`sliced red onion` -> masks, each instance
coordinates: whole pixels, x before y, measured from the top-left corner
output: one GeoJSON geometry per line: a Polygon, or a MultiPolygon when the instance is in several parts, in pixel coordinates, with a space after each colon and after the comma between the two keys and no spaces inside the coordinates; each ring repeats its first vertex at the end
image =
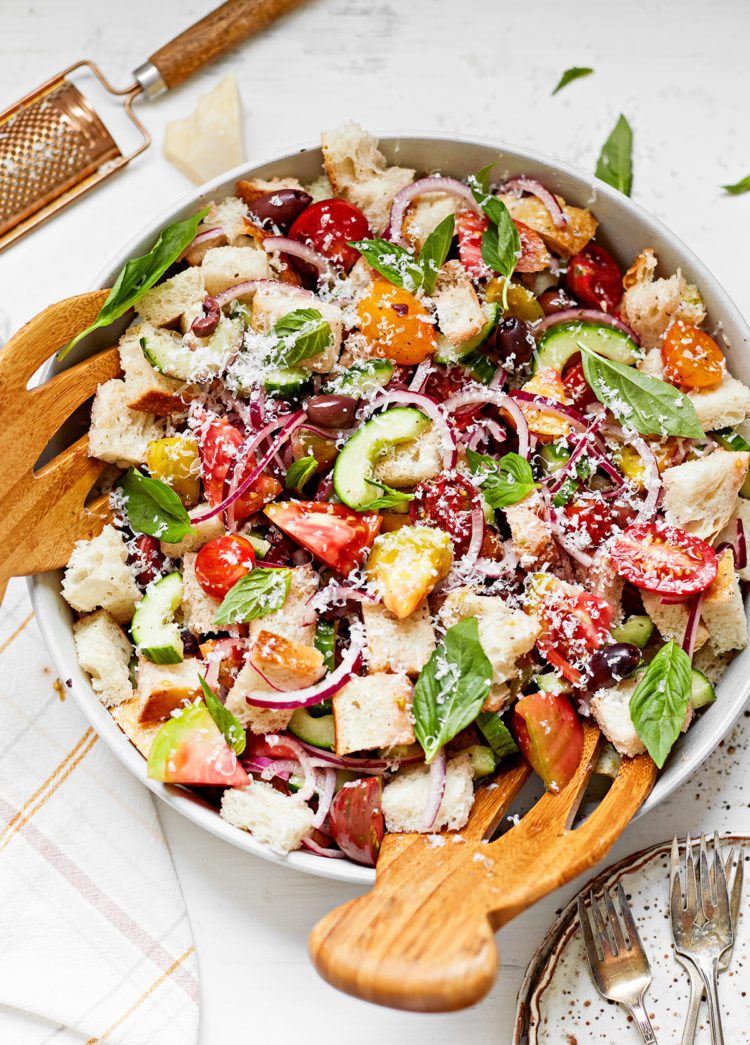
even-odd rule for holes
{"type": "MultiPolygon", "coordinates": [[[[206,250],[210,249],[212,243],[218,239],[227,237],[225,231],[222,227],[215,227],[199,232],[185,249],[180,256],[179,260],[186,258],[197,247],[205,247],[206,250]]],[[[201,258],[196,257],[190,264],[200,264],[201,258]]]]}
{"type": "Polygon", "coordinates": [[[422,392],[432,368],[432,362],[429,357],[418,364],[408,388],[409,392],[422,392]]]}
{"type": "Polygon", "coordinates": [[[336,785],[336,772],[332,767],[315,771],[318,778],[318,807],[313,820],[313,826],[317,828],[321,827],[327,816],[331,806],[334,797],[336,785]]]}
{"type": "Polygon", "coordinates": [[[552,400],[539,394],[519,389],[507,393],[516,401],[530,404],[541,412],[558,418],[567,422],[580,432],[584,432],[588,429],[589,419],[574,408],[552,400]]]}
{"type": "Polygon", "coordinates": [[[269,252],[280,251],[291,256],[297,257],[311,265],[325,278],[333,280],[336,274],[334,269],[329,260],[309,246],[296,240],[281,236],[267,236],[262,242],[263,249],[269,252]]]}
{"type": "Polygon", "coordinates": [[[321,480],[317,493],[316,492],[314,499],[316,501],[328,501],[334,491],[333,469],[321,480]]]}
{"type": "Polygon", "coordinates": [[[432,193],[443,193],[454,196],[462,200],[468,208],[477,213],[481,213],[481,209],[475,199],[471,190],[464,183],[452,178],[434,176],[420,179],[408,185],[397,193],[392,203],[388,228],[388,235],[391,241],[397,244],[403,245],[402,232],[403,221],[409,205],[414,199],[422,195],[432,193]]]}
{"type": "Polygon", "coordinates": [[[705,590],[696,594],[692,600],[682,644],[682,648],[689,657],[692,657],[701,616],[701,612],[705,596],[705,590]]]}
{"type": "Polygon", "coordinates": [[[529,177],[521,175],[510,179],[502,185],[499,191],[503,193],[526,192],[537,197],[549,211],[554,223],[557,227],[565,227],[568,223],[568,219],[554,194],[537,180],[529,177]]]}
{"type": "MultiPolygon", "coordinates": [[[[283,741],[285,748],[292,750],[303,773],[305,778],[303,786],[297,794],[302,800],[307,800],[315,792],[317,784],[315,768],[311,759],[298,740],[290,736],[285,736],[283,741]]],[[[291,772],[296,772],[295,765],[292,760],[282,759],[275,761],[274,768],[282,768],[291,772]]],[[[274,775],[269,766],[261,775],[267,774],[274,775]]],[[[270,737],[266,737],[267,742],[272,744],[270,737]]]]}
{"type": "Polygon", "coordinates": [[[552,528],[555,538],[568,555],[581,565],[587,568],[592,567],[594,560],[592,556],[577,548],[573,542],[567,538],[561,527],[553,521],[552,528]]]}
{"type": "Polygon", "coordinates": [[[748,560],[747,551],[747,544],[743,520],[739,517],[735,520],[736,526],[735,549],[736,547],[735,562],[736,568],[740,570],[746,568],[748,560]]]}
{"type": "Polygon", "coordinates": [[[689,601],[693,597],[684,595],[670,594],[663,594],[660,598],[660,604],[665,605],[674,605],[683,604],[689,601]]]}
{"type": "Polygon", "coordinates": [[[338,849],[324,847],[315,842],[312,838],[306,837],[301,840],[301,846],[322,857],[337,859],[346,859],[346,854],[338,849]]]}
{"type": "Polygon", "coordinates": [[[295,285],[272,279],[257,279],[240,282],[215,295],[215,299],[218,303],[222,307],[236,299],[247,295],[263,288],[271,289],[289,295],[302,295],[314,299],[316,295],[311,291],[302,288],[295,285]]]}
{"type": "Polygon", "coordinates": [[[391,404],[398,404],[414,406],[421,410],[430,418],[439,434],[443,461],[443,468],[449,470],[454,468],[457,460],[457,443],[456,436],[451,423],[446,417],[442,407],[430,396],[423,393],[400,389],[394,389],[385,392],[368,404],[363,413],[363,420],[378,409],[391,404]]]}
{"type": "Polygon", "coordinates": [[[429,831],[436,822],[445,791],[446,781],[446,771],[447,761],[445,747],[441,747],[430,764],[428,796],[422,818],[421,827],[422,831],[429,831]]]}
{"type": "Polygon", "coordinates": [[[310,706],[321,702],[334,694],[345,685],[361,665],[366,644],[364,630],[360,622],[353,619],[350,623],[350,647],[345,651],[337,668],[321,681],[311,686],[287,693],[275,695],[254,693],[245,697],[247,703],[252,706],[276,709],[293,709],[310,706]]]}
{"type": "MultiPolygon", "coordinates": [[[[592,453],[596,460],[598,465],[616,485],[618,490],[625,486],[625,481],[620,473],[611,462],[604,451],[597,445],[590,447],[592,453]]],[[[608,491],[607,494],[613,494],[618,491],[608,491]]]]}
{"type": "Polygon", "coordinates": [[[576,320],[593,322],[618,329],[629,336],[636,346],[640,346],[640,339],[633,329],[617,317],[612,314],[591,309],[583,309],[578,308],[563,310],[553,313],[532,326],[533,333],[537,336],[553,326],[563,322],[568,322],[576,320]]]}
{"type": "Polygon", "coordinates": [[[579,460],[587,450],[593,449],[590,445],[604,422],[606,415],[602,412],[593,420],[586,432],[582,434],[569,458],[559,470],[554,473],[553,481],[549,486],[549,490],[552,495],[558,491],[579,460]]]}
{"type": "Polygon", "coordinates": [[[509,414],[515,427],[518,440],[518,454],[523,457],[528,457],[530,448],[528,423],[523,413],[511,397],[498,389],[485,388],[483,389],[471,389],[458,393],[447,400],[444,405],[447,411],[452,412],[470,403],[478,403],[494,405],[509,414]]]}
{"type": "Polygon", "coordinates": [[[502,367],[498,367],[496,370],[494,375],[489,384],[489,388],[494,389],[501,389],[505,382],[507,377],[506,369],[502,367]]]}
{"type": "Polygon", "coordinates": [[[303,741],[298,741],[312,757],[313,765],[326,766],[360,772],[373,775],[380,775],[390,769],[405,765],[415,764],[424,761],[424,755],[420,752],[405,758],[395,759],[380,759],[364,758],[356,756],[338,756],[329,751],[314,746],[303,741]]]}

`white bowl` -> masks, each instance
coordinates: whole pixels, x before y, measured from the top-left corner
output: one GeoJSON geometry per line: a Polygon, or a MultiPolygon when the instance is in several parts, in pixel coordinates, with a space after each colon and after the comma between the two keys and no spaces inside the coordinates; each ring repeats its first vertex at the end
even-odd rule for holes
{"type": "MultiPolygon", "coordinates": [[[[458,142],[444,138],[411,136],[381,140],[381,147],[389,160],[427,173],[437,171],[460,179],[496,160],[495,178],[524,173],[537,178],[572,204],[593,207],[602,229],[599,238],[625,269],[643,247],[655,247],[663,270],[668,273],[680,266],[687,279],[698,286],[708,309],[709,327],[720,323],[727,345],[731,372],[750,385],[750,356],[740,350],[748,341],[750,330],[730,298],[692,252],[683,243],[637,204],[598,180],[538,154],[480,141],[458,142]]],[[[206,830],[251,853],[304,872],[366,885],[374,882],[374,871],[343,860],[328,860],[300,850],[280,858],[244,832],[225,824],[214,808],[186,790],[147,779],[145,762],[97,699],[86,675],[78,667],[72,633],[72,613],[60,594],[60,571],[30,578],[31,597],[39,625],[61,678],[72,679],[72,695],[93,727],[131,771],[162,800],[206,830]]],[[[678,741],[653,790],[637,815],[643,815],[679,787],[715,748],[739,716],[750,692],[750,647],[734,660],[718,688],[718,699],[678,741]]],[[[159,230],[167,223],[184,218],[209,201],[232,193],[238,177],[296,176],[306,184],[322,171],[322,156],[319,147],[303,148],[254,167],[241,167],[195,191],[153,221],[110,260],[93,287],[110,287],[127,259],[148,252],[159,230]]],[[[84,340],[60,365],[54,359],[46,368],[44,378],[113,343],[127,324],[124,319],[84,340]]]]}

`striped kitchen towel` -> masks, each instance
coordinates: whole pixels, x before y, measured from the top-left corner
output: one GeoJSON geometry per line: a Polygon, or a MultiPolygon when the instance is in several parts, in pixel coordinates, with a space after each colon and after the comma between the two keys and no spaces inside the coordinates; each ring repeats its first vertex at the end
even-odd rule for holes
{"type": "Polygon", "coordinates": [[[150,795],[124,768],[89,726],[54,671],[33,618],[24,581],[10,583],[0,614],[0,1041],[21,1045],[93,1045],[97,1042],[126,1045],[193,1045],[197,1041],[199,996],[196,961],[183,897],[150,795]]]}

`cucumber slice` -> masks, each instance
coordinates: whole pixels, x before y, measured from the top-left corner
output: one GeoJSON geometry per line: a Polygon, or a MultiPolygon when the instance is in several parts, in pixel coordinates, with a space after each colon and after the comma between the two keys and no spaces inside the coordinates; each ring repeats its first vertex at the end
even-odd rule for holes
{"type": "Polygon", "coordinates": [[[147,359],[158,372],[183,381],[208,382],[220,374],[241,346],[244,329],[242,319],[222,317],[213,335],[199,343],[197,348],[191,349],[184,339],[176,338],[170,331],[158,331],[153,335],[141,338],[141,347],[147,359]]]}
{"type": "Polygon", "coordinates": [[[324,664],[328,672],[333,671],[335,665],[334,661],[336,634],[337,627],[335,622],[326,621],[321,619],[317,621],[315,634],[313,642],[316,649],[323,654],[324,664]]]}
{"type": "Polygon", "coordinates": [[[466,357],[485,343],[495,331],[502,316],[502,308],[499,303],[485,302],[481,307],[487,319],[485,326],[475,336],[460,344],[456,345],[451,342],[443,335],[438,333],[436,337],[437,346],[432,359],[437,363],[445,365],[461,364],[466,365],[466,357]]]}
{"type": "Polygon", "coordinates": [[[335,743],[335,728],[333,715],[331,714],[316,718],[309,714],[308,710],[304,708],[299,708],[294,711],[287,727],[290,732],[301,740],[314,746],[329,750],[333,750],[335,743]]]}
{"type": "Polygon", "coordinates": [[[150,661],[160,664],[180,663],[184,658],[184,648],[178,625],[174,622],[173,617],[183,598],[183,582],[180,572],[174,572],[157,581],[136,607],[131,626],[132,636],[141,653],[150,661]]]}
{"type": "Polygon", "coordinates": [[[264,388],[266,393],[276,398],[291,398],[301,394],[311,379],[311,371],[298,367],[291,367],[269,371],[264,377],[264,388]]]}
{"type": "MultiPolygon", "coordinates": [[[[750,451],[750,444],[738,433],[729,427],[724,429],[718,430],[713,433],[716,438],[726,449],[737,452],[745,452],[750,451]]],[[[745,498],[750,498],[750,471],[738,493],[745,498]]]]}
{"type": "Polygon", "coordinates": [[[694,710],[701,708],[715,701],[716,695],[714,688],[705,675],[696,669],[692,669],[691,700],[694,710]]]}
{"type": "Polygon", "coordinates": [[[496,760],[495,755],[491,747],[476,744],[464,750],[464,753],[469,755],[473,775],[475,779],[491,775],[495,771],[496,765],[496,760]]]}
{"type": "Polygon", "coordinates": [[[538,457],[542,460],[546,473],[550,475],[561,469],[570,458],[570,450],[555,443],[546,443],[538,447],[536,453],[538,457]]]}
{"type": "Polygon", "coordinates": [[[611,743],[607,742],[601,747],[594,768],[594,774],[605,776],[613,779],[616,777],[622,758],[611,743]]]}
{"type": "Polygon", "coordinates": [[[363,363],[352,365],[345,374],[336,377],[325,384],[321,391],[325,394],[345,394],[357,399],[367,395],[388,384],[394,372],[394,364],[387,360],[381,359],[373,359],[363,363]]]}
{"type": "Polygon", "coordinates": [[[263,559],[270,549],[271,545],[270,542],[259,535],[251,533],[246,536],[246,538],[251,544],[257,558],[263,559]]]}
{"type": "Polygon", "coordinates": [[[351,508],[357,509],[378,497],[378,487],[366,481],[372,476],[375,459],[388,448],[418,437],[431,423],[428,417],[418,410],[410,407],[390,409],[368,421],[344,446],[336,461],[333,475],[335,492],[343,504],[351,508]]]}
{"type": "Polygon", "coordinates": [[[482,712],[477,716],[476,724],[490,746],[497,760],[518,752],[518,748],[508,728],[496,712],[482,712]]]}
{"type": "Polygon", "coordinates": [[[534,681],[541,692],[547,692],[555,695],[566,694],[572,692],[572,685],[566,679],[562,678],[553,672],[543,674],[534,676],[534,681]]]}
{"type": "Polygon", "coordinates": [[[606,357],[625,364],[634,364],[642,355],[635,343],[627,334],[618,329],[594,322],[573,320],[553,326],[544,333],[538,344],[534,357],[533,371],[543,368],[552,368],[561,372],[569,359],[580,350],[579,342],[588,348],[606,357]]]}
{"type": "Polygon", "coordinates": [[[645,648],[652,635],[654,628],[653,620],[646,615],[634,615],[629,618],[621,625],[612,628],[612,637],[616,642],[629,643],[635,645],[641,649],[645,648]]]}

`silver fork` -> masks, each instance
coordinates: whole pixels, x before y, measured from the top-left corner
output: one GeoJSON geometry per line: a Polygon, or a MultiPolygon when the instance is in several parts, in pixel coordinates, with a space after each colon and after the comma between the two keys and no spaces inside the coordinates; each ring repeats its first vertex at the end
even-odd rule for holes
{"type": "MultiPolygon", "coordinates": [[[[724,952],[718,964],[718,973],[724,972],[730,964],[737,931],[744,876],[744,849],[740,848],[737,861],[733,869],[734,849],[730,850],[730,854],[725,862],[725,872],[729,885],[730,914],[734,937],[733,945],[724,952]]],[[[687,1014],[681,1040],[681,1045],[694,1045],[701,1002],[704,994],[704,985],[701,975],[693,963],[676,954],[677,959],[683,966],[688,974],[690,983],[690,994],[687,1014]]],[[[679,874],[679,854],[675,850],[676,839],[673,843],[673,867],[676,866],[679,874]]]]}
{"type": "Polygon", "coordinates": [[[723,955],[734,943],[726,876],[718,835],[715,831],[713,860],[710,869],[704,834],[701,835],[699,862],[699,893],[691,842],[689,836],[686,843],[685,894],[683,899],[680,875],[679,850],[677,839],[673,839],[671,870],[671,923],[676,953],[693,963],[699,972],[705,988],[708,1005],[713,1045],[725,1045],[718,996],[718,966],[723,955]]]}
{"type": "Polygon", "coordinates": [[[606,919],[602,915],[601,908],[591,892],[588,896],[593,922],[593,929],[583,896],[578,896],[578,912],[585,948],[595,985],[603,997],[620,1003],[630,1012],[640,1031],[645,1045],[657,1045],[655,1035],[643,1002],[644,997],[652,978],[649,962],[621,884],[617,882],[617,891],[623,926],[619,919],[608,889],[604,886],[603,897],[606,919]]]}

